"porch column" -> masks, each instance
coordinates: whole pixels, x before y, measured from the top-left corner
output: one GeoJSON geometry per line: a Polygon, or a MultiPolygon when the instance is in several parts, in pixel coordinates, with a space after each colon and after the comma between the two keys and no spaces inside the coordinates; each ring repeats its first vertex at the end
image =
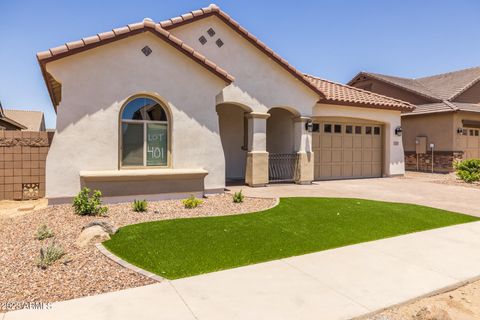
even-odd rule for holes
{"type": "Polygon", "coordinates": [[[269,180],[268,169],[268,153],[266,150],[266,121],[270,114],[265,113],[252,112],[246,115],[248,122],[247,130],[248,136],[248,150],[246,164],[245,182],[250,186],[257,187],[266,186],[269,180]]]}
{"type": "Polygon", "coordinates": [[[314,155],[312,147],[312,133],[307,131],[306,124],[312,119],[308,117],[299,117],[294,119],[294,148],[297,153],[298,157],[298,164],[297,171],[295,177],[295,183],[300,184],[311,184],[314,179],[314,155]]]}

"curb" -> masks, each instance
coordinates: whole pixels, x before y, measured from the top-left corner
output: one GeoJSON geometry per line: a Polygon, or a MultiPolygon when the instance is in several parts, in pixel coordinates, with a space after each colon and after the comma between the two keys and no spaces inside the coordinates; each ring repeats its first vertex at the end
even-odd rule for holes
{"type": "Polygon", "coordinates": [[[166,280],[166,279],[159,276],[155,274],[140,268],[129,263],[115,255],[109,251],[104,247],[102,243],[98,243],[94,245],[101,253],[111,260],[115,262],[123,267],[138,273],[157,282],[162,282],[166,280]]]}

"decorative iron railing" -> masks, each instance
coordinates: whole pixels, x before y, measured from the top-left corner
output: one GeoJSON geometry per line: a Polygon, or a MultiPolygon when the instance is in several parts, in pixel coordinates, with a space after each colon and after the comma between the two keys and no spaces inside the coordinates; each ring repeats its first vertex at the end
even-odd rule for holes
{"type": "Polygon", "coordinates": [[[269,153],[269,182],[294,182],[297,174],[298,166],[298,157],[297,153],[269,153]]]}

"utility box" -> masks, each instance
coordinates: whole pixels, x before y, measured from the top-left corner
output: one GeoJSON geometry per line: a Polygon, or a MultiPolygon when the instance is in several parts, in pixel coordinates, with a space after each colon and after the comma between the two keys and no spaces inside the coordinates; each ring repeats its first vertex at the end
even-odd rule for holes
{"type": "Polygon", "coordinates": [[[415,142],[416,144],[416,154],[426,154],[427,152],[427,137],[421,136],[417,137],[415,142]]]}

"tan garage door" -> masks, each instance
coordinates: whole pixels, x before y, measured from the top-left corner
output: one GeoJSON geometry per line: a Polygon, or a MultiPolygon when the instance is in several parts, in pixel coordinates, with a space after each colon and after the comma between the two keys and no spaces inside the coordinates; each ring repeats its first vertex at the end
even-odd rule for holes
{"type": "Polygon", "coordinates": [[[314,125],[313,140],[313,149],[315,156],[315,180],[341,179],[352,178],[381,177],[382,173],[382,160],[383,130],[381,125],[358,122],[320,121],[314,125]]]}
{"type": "Polygon", "coordinates": [[[465,142],[465,158],[468,159],[478,159],[480,155],[480,138],[479,134],[480,130],[475,128],[466,128],[466,130],[464,133],[463,137],[466,141],[465,142]]]}

